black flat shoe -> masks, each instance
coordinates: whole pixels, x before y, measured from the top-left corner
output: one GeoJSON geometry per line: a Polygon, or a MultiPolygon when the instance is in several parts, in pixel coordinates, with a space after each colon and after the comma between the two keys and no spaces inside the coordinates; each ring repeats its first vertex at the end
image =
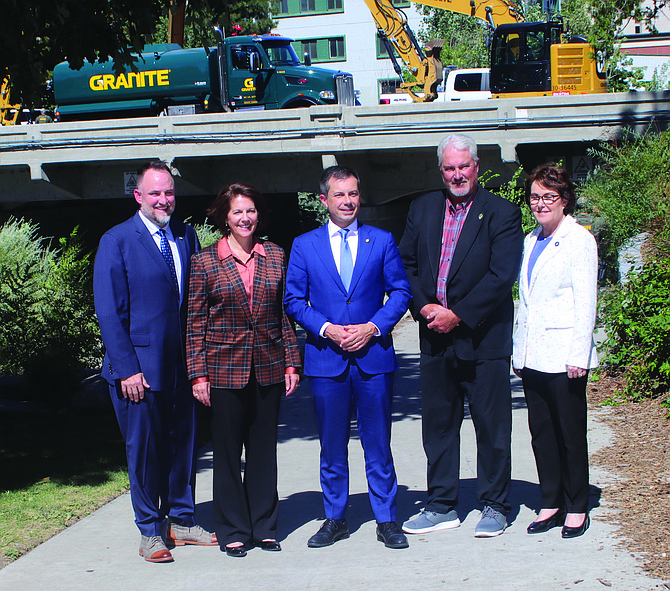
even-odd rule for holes
{"type": "Polygon", "coordinates": [[[228,556],[233,557],[245,557],[247,554],[247,550],[245,544],[240,546],[225,546],[225,551],[228,556]]]}
{"type": "Polygon", "coordinates": [[[581,526],[575,527],[563,526],[561,534],[563,539],[568,539],[578,537],[584,534],[588,528],[590,524],[589,516],[587,514],[581,526]]]}
{"type": "Polygon", "coordinates": [[[547,519],[532,522],[527,528],[527,534],[533,534],[544,533],[555,527],[564,525],[565,513],[559,510],[559,511],[547,519]]]}
{"type": "Polygon", "coordinates": [[[281,547],[279,542],[275,540],[269,540],[265,541],[259,541],[254,544],[263,550],[276,552],[281,551],[281,547]]]}

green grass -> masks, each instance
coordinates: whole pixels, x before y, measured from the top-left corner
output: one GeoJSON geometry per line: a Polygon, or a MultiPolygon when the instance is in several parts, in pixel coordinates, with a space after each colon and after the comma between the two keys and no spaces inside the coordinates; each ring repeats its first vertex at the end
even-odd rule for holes
{"type": "Polygon", "coordinates": [[[68,410],[40,413],[0,412],[0,542],[0,568],[127,490],[128,486],[124,445],[111,408],[98,410],[68,410]]]}

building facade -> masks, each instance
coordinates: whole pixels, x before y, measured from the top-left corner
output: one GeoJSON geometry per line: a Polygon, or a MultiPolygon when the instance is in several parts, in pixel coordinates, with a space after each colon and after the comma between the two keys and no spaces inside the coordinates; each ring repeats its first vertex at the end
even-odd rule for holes
{"type": "MultiPolygon", "coordinates": [[[[626,40],[622,45],[622,49],[633,61],[633,66],[645,68],[644,75],[644,80],[651,80],[655,73],[660,78],[667,84],[670,79],[670,6],[666,6],[660,10],[653,23],[658,33],[650,33],[644,24],[631,19],[623,26],[622,35],[626,40]]],[[[651,4],[647,2],[643,6],[651,4]]]]}
{"type": "MultiPolygon", "coordinates": [[[[363,0],[278,0],[278,12],[272,16],[279,24],[272,32],[296,39],[294,47],[302,60],[305,53],[310,53],[312,64],[353,74],[355,89],[360,91],[360,104],[370,106],[378,104],[380,95],[399,85],[399,79],[383,45],[377,37],[375,21],[363,0]]],[[[408,0],[392,0],[395,6],[405,12],[410,28],[417,35],[423,18],[408,0]]]]}

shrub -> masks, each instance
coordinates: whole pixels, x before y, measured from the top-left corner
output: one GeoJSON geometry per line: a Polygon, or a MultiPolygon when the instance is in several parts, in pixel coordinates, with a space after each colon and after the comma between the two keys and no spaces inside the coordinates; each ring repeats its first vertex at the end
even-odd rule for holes
{"type": "Polygon", "coordinates": [[[659,260],[650,261],[641,269],[634,271],[627,283],[610,292],[604,299],[604,326],[608,337],[605,343],[607,353],[603,361],[613,372],[623,376],[625,385],[623,394],[635,400],[646,397],[666,396],[665,404],[669,403],[668,395],[670,391],[670,284],[670,257],[659,260]]]}
{"type": "Polygon", "coordinates": [[[194,228],[198,237],[201,247],[204,248],[220,240],[222,236],[221,232],[205,220],[202,224],[193,224],[193,228],[194,228]]]}
{"type": "Polygon", "coordinates": [[[606,241],[603,254],[616,263],[618,249],[630,238],[651,227],[667,227],[670,202],[668,187],[670,175],[670,131],[656,134],[650,133],[643,136],[629,135],[626,140],[618,144],[603,143],[599,148],[590,151],[591,155],[599,160],[600,164],[589,176],[580,193],[593,213],[601,217],[605,224],[606,241]]]}
{"type": "Polygon", "coordinates": [[[92,292],[90,253],[84,253],[77,227],[68,238],[60,239],[58,249],[52,249],[48,241],[38,236],[38,226],[28,221],[11,219],[0,228],[0,375],[23,374],[25,382],[32,397],[56,404],[66,400],[79,383],[78,371],[86,367],[98,367],[102,356],[98,325],[95,316],[92,292]]]}

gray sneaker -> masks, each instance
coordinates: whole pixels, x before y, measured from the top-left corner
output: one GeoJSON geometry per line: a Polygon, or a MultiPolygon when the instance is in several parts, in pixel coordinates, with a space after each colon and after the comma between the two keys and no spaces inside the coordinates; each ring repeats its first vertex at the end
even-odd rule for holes
{"type": "Polygon", "coordinates": [[[481,518],[475,530],[475,537],[482,538],[494,537],[503,533],[507,525],[506,518],[503,514],[489,506],[486,506],[481,514],[481,518]]]}
{"type": "Polygon", "coordinates": [[[439,530],[456,528],[460,526],[460,521],[455,510],[451,510],[446,513],[439,513],[424,509],[418,514],[414,516],[404,523],[402,527],[403,531],[410,534],[417,534],[426,533],[439,530]]]}

